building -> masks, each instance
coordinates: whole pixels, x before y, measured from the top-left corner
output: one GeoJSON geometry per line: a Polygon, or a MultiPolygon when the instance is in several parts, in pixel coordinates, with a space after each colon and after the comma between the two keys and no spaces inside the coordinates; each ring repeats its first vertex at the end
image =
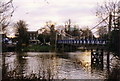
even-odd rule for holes
{"type": "Polygon", "coordinates": [[[46,27],[36,30],[38,31],[38,34],[44,34],[42,33],[49,34],[50,32],[50,28],[46,27]]]}
{"type": "Polygon", "coordinates": [[[29,39],[29,44],[39,44],[38,36],[38,32],[36,31],[28,31],[29,39]]]}
{"type": "Polygon", "coordinates": [[[0,40],[1,43],[4,42],[5,39],[8,38],[5,33],[1,32],[0,33],[0,38],[1,42],[0,40]]]}

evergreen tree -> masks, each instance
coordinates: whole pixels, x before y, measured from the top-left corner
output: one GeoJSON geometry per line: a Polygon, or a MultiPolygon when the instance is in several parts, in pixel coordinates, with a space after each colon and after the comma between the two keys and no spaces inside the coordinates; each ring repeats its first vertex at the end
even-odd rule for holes
{"type": "Polygon", "coordinates": [[[21,20],[19,21],[15,24],[15,26],[17,29],[18,38],[17,36],[18,41],[17,45],[18,49],[20,49],[24,46],[27,46],[29,42],[29,39],[27,29],[27,23],[26,25],[25,21],[21,20]]]}

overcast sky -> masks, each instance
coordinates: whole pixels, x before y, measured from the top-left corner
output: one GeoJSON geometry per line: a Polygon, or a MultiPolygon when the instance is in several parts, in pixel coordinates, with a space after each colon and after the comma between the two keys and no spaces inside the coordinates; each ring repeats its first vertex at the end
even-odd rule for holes
{"type": "Polygon", "coordinates": [[[80,26],[81,27],[87,26],[91,27],[95,26],[97,17],[95,15],[95,10],[97,6],[97,3],[101,3],[105,0],[13,0],[13,3],[15,7],[16,7],[15,12],[13,15],[12,21],[15,22],[21,20],[25,20],[28,25],[28,29],[31,30],[36,30],[44,26],[46,21],[48,21],[50,20],[57,23],[59,26],[59,24],[61,25],[62,24],[69,19],[71,19],[73,23],[74,23],[80,26]]]}

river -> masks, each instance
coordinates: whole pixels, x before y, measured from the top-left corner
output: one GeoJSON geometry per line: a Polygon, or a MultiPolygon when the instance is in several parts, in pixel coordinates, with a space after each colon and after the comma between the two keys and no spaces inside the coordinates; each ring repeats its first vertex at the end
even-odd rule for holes
{"type": "MultiPolygon", "coordinates": [[[[91,51],[87,51],[83,52],[78,51],[76,52],[68,52],[64,53],[46,52],[26,52],[22,53],[10,52],[5,52],[4,51],[2,60],[3,62],[3,78],[11,78],[15,79],[20,78],[27,78],[31,79],[34,78],[49,79],[47,78],[54,79],[106,79],[107,74],[108,76],[108,71],[106,58],[107,58],[106,54],[104,54],[103,63],[103,67],[99,68],[100,67],[97,67],[93,69],[91,66],[91,51]]],[[[110,58],[110,68],[113,68],[118,62],[117,57],[114,57],[111,53],[110,58]]]]}

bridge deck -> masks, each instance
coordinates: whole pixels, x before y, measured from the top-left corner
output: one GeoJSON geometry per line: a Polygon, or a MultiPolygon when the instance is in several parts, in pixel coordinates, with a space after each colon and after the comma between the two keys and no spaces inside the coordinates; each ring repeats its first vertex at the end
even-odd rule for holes
{"type": "Polygon", "coordinates": [[[94,45],[95,44],[100,45],[104,45],[108,42],[104,40],[57,40],[57,43],[60,44],[81,44],[79,45],[84,44],[85,45],[90,44],[94,45]]]}

